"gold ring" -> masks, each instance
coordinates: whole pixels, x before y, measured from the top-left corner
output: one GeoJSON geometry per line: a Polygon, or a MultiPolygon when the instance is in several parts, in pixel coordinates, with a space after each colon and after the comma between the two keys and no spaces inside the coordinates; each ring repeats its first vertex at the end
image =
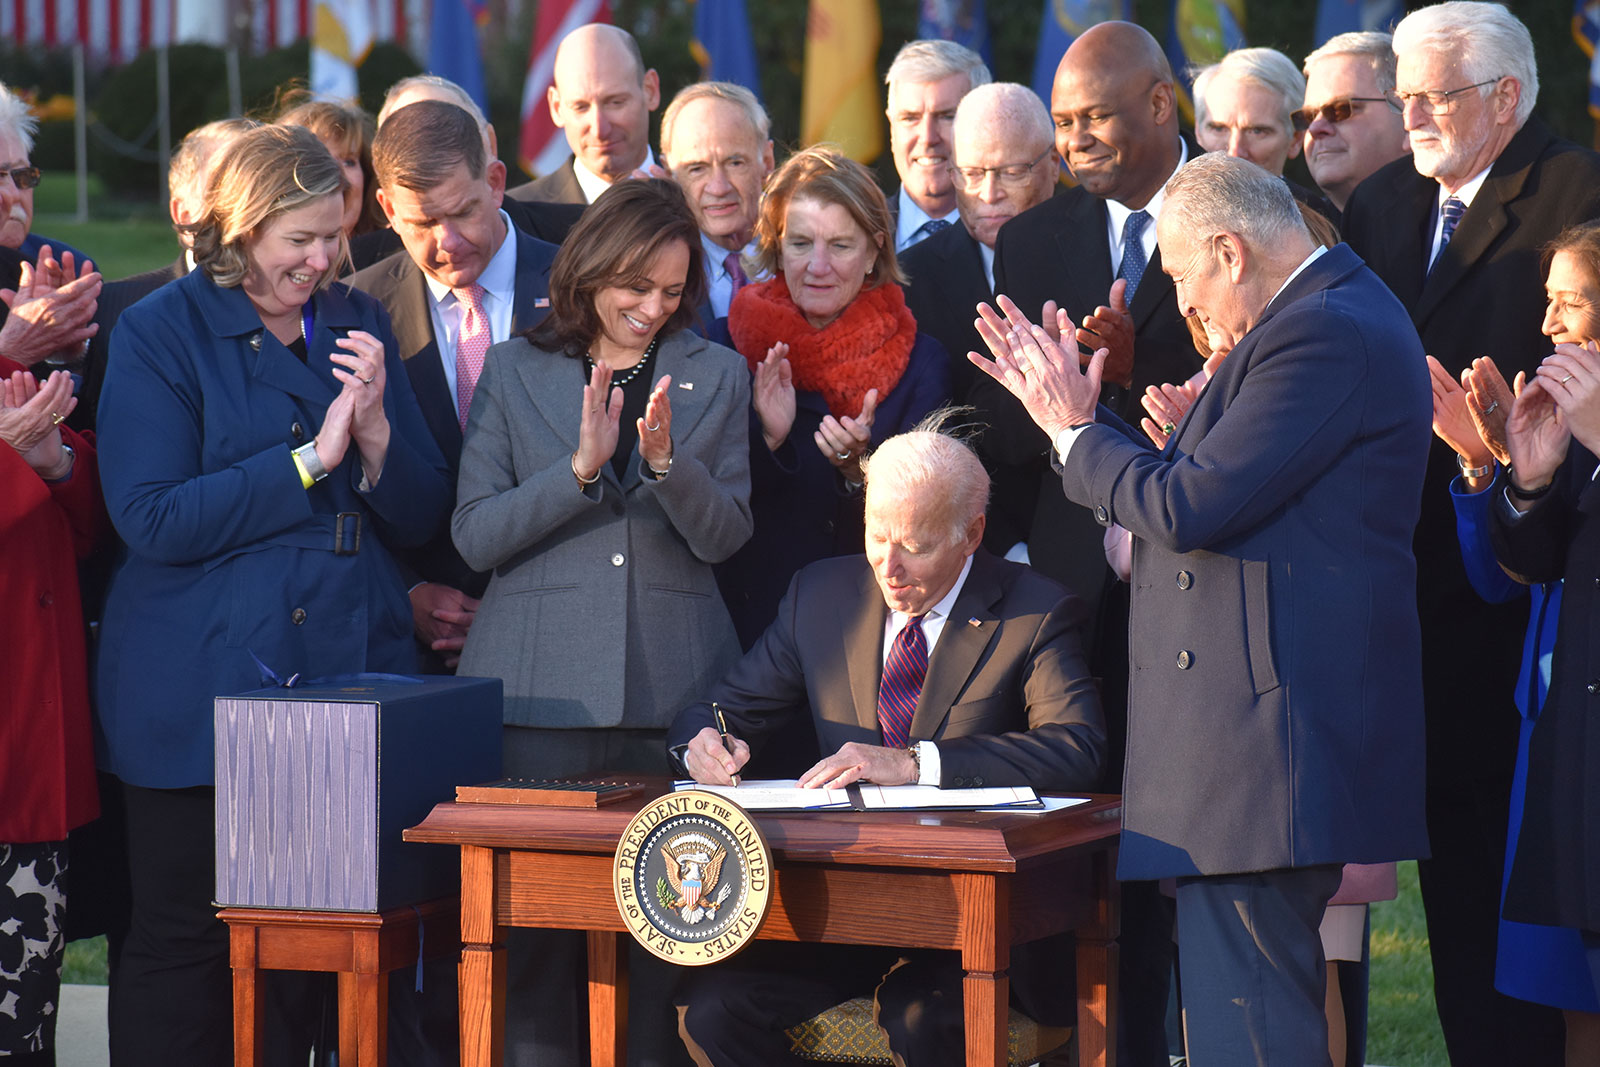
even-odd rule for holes
{"type": "Polygon", "coordinates": [[[1564,385],[1570,381],[1575,376],[1569,372],[1564,378],[1560,379],[1560,384],[1564,385]]]}
{"type": "Polygon", "coordinates": [[[52,425],[60,425],[66,417],[52,411],[51,418],[52,425]]]}

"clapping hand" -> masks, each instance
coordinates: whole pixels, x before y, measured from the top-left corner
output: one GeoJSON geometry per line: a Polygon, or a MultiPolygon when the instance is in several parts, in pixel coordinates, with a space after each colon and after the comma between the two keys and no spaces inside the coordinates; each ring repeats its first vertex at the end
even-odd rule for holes
{"type": "Polygon", "coordinates": [[[53,474],[62,466],[62,443],[59,425],[76,407],[77,399],[72,394],[73,384],[70,372],[54,371],[42,384],[27,372],[16,371],[0,385],[0,440],[11,446],[35,471],[53,474]]]}
{"type": "Polygon", "coordinates": [[[769,451],[775,451],[785,443],[792,428],[796,415],[796,400],[792,368],[787,358],[790,349],[786,342],[778,342],[769,349],[765,358],[755,366],[752,390],[752,402],[761,423],[764,441],[769,451]]]}
{"type": "Polygon", "coordinates": [[[612,459],[618,443],[620,420],[624,400],[621,388],[611,388],[612,370],[602,361],[596,360],[583,393],[578,449],[573,454],[571,463],[574,474],[586,484],[598,478],[603,466],[612,459]]]}
{"type": "Polygon", "coordinates": [[[1600,453],[1600,344],[1592,340],[1583,344],[1563,343],[1536,368],[1537,381],[1551,396],[1572,436],[1592,453],[1600,453]]]}
{"type": "Polygon", "coordinates": [[[1506,425],[1514,403],[1514,393],[1490,357],[1478,357],[1461,375],[1462,386],[1467,390],[1467,407],[1479,436],[1502,466],[1510,466],[1506,435],[1506,425]]]}
{"type": "Polygon", "coordinates": [[[47,245],[41,252],[38,271],[25,261],[17,290],[0,290],[0,300],[10,309],[4,325],[0,327],[0,354],[25,366],[31,366],[59,352],[80,355],[83,344],[98,331],[98,325],[92,321],[102,286],[101,277],[87,260],[76,278],[71,273],[73,259],[69,252],[59,264],[50,257],[47,245]]]}
{"type": "Polygon", "coordinates": [[[673,456],[673,445],[671,436],[670,375],[665,375],[655,383],[646,405],[644,416],[638,419],[636,428],[638,436],[640,456],[651,470],[660,473],[668,470],[673,456]]]}
{"type": "Polygon", "coordinates": [[[860,413],[853,418],[847,416],[841,420],[831,415],[825,416],[814,436],[815,444],[848,482],[859,485],[864,479],[860,464],[860,456],[870,446],[872,429],[879,392],[874,388],[866,392],[860,413]]]}
{"type": "MultiPolygon", "coordinates": [[[[1108,351],[1102,373],[1103,379],[1127,387],[1131,386],[1133,373],[1135,330],[1125,296],[1127,284],[1126,279],[1116,279],[1108,293],[1109,304],[1095,308],[1094,314],[1085,318],[1074,335],[1077,341],[1091,352],[1102,347],[1108,351]]],[[[1080,350],[1079,355],[1080,365],[1086,365],[1091,357],[1080,350]]]]}
{"type": "MultiPolygon", "coordinates": [[[[976,353],[968,353],[969,361],[1016,396],[1052,442],[1066,427],[1094,421],[1104,365],[1110,350],[1099,348],[1081,372],[1076,350],[1069,355],[1046,328],[1030,323],[1007,296],[998,297],[999,312],[986,303],[978,305],[979,317],[974,323],[993,356],[993,363],[976,353]]],[[[1057,310],[1056,330],[1060,336],[1073,336],[1070,314],[1057,310]]]]}
{"type": "Polygon", "coordinates": [[[1428,355],[1426,359],[1432,387],[1433,409],[1432,427],[1436,435],[1454,450],[1467,467],[1479,468],[1491,465],[1494,456],[1480,435],[1469,405],[1468,392],[1435,357],[1428,355]]]}

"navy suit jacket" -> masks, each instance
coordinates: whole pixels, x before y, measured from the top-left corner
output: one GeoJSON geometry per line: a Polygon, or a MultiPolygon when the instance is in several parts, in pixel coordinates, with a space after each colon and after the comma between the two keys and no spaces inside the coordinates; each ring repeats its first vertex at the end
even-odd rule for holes
{"type": "Polygon", "coordinates": [[[450,487],[395,350],[387,315],[377,302],[338,283],[316,294],[306,364],[268,332],[243,290],[218,288],[202,270],[161,288],[123,314],[114,341],[98,423],[100,471],[108,512],[124,542],[103,615],[96,671],[97,708],[104,746],[98,766],[132,785],[178,789],[213,782],[213,697],[260,687],[262,663],[280,675],[327,676],[362,671],[413,672],[417,663],[407,591],[388,548],[422,543],[448,515],[450,487]],[[331,372],[335,339],[359,328],[386,342],[384,407],[393,432],[378,485],[362,492],[363,473],[355,445],[326,479],[305,490],[289,451],[313,438],[341,387],[331,372]]]}
{"type": "MultiPolygon", "coordinates": [[[[1345,238],[1406,306],[1427,351],[1455,377],[1477,356],[1491,356],[1509,382],[1519,370],[1531,374],[1552,345],[1540,331],[1546,303],[1540,249],[1568,226],[1600,216],[1600,154],[1556,137],[1540,120],[1531,117],[1502,151],[1431,273],[1427,269],[1439,184],[1416,173],[1409,155],[1386,166],[1359,185],[1345,208],[1345,238]]],[[[1488,781],[1509,790],[1517,742],[1517,720],[1512,703],[1526,612],[1521,604],[1486,604],[1472,589],[1460,558],[1448,486],[1458,471],[1453,449],[1439,440],[1432,447],[1416,538],[1428,721],[1428,776],[1430,791],[1443,787],[1476,793],[1488,781]]],[[[1437,804],[1433,818],[1472,818],[1458,805],[1437,804]]]]}
{"type": "Polygon", "coordinates": [[[103,284],[93,321],[99,325],[99,330],[90,340],[86,350],[81,384],[78,391],[79,402],[67,423],[80,431],[94,428],[99,399],[104,380],[111,336],[123,311],[167,283],[183,277],[188,271],[186,260],[181,253],[173,264],[103,284]]]}
{"type": "MultiPolygon", "coordinates": [[[[453,506],[463,436],[456,412],[454,395],[445,376],[429,310],[431,298],[423,273],[404,249],[350,277],[349,284],[377,298],[389,311],[402,360],[432,437],[448,468],[453,506]]],[[[517,251],[515,292],[511,330],[513,336],[537,325],[548,313],[549,273],[558,246],[531,237],[512,226],[517,251]]],[[[402,553],[402,560],[409,572],[408,581],[436,581],[481,598],[488,575],[474,571],[462,561],[448,532],[448,514],[422,549],[402,553]]]]}
{"type": "Polygon", "coordinates": [[[1348,247],[1340,245],[1310,264],[1273,300],[1205,388],[1161,454],[1142,435],[1107,412],[1070,447],[1061,471],[1065,496],[1133,532],[1129,717],[1120,877],[1127,879],[1235,873],[1343,862],[1377,862],[1421,856],[1427,850],[1423,807],[1421,682],[1412,536],[1431,431],[1431,390],[1420,344],[1401,305],[1348,247]]]}

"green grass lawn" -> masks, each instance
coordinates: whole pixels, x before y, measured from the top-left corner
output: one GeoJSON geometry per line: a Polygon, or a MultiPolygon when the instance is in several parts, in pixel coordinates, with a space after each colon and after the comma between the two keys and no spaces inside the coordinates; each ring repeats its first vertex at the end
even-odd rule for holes
{"type": "Polygon", "coordinates": [[[69,172],[47,172],[35,193],[34,231],[74,246],[90,256],[105,280],[116,280],[170,263],[177,257],[178,245],[164,206],[150,201],[125,201],[107,196],[97,177],[89,177],[90,222],[74,222],[76,198],[75,176],[69,172]]]}

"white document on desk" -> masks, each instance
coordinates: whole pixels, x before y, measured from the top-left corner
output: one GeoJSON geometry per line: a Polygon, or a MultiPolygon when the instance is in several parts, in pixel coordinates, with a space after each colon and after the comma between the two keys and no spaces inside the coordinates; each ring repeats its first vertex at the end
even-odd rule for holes
{"type": "Polygon", "coordinates": [[[936,786],[915,785],[885,786],[862,783],[858,786],[864,811],[894,810],[974,810],[978,809],[1043,810],[1039,799],[1030,787],[994,787],[943,789],[936,786]]]}
{"type": "Polygon", "coordinates": [[[747,810],[764,811],[850,810],[853,806],[846,789],[801,788],[796,779],[783,780],[747,780],[736,786],[726,786],[703,784],[688,780],[679,780],[674,783],[674,791],[691,789],[709,792],[726,797],[747,810]]]}

